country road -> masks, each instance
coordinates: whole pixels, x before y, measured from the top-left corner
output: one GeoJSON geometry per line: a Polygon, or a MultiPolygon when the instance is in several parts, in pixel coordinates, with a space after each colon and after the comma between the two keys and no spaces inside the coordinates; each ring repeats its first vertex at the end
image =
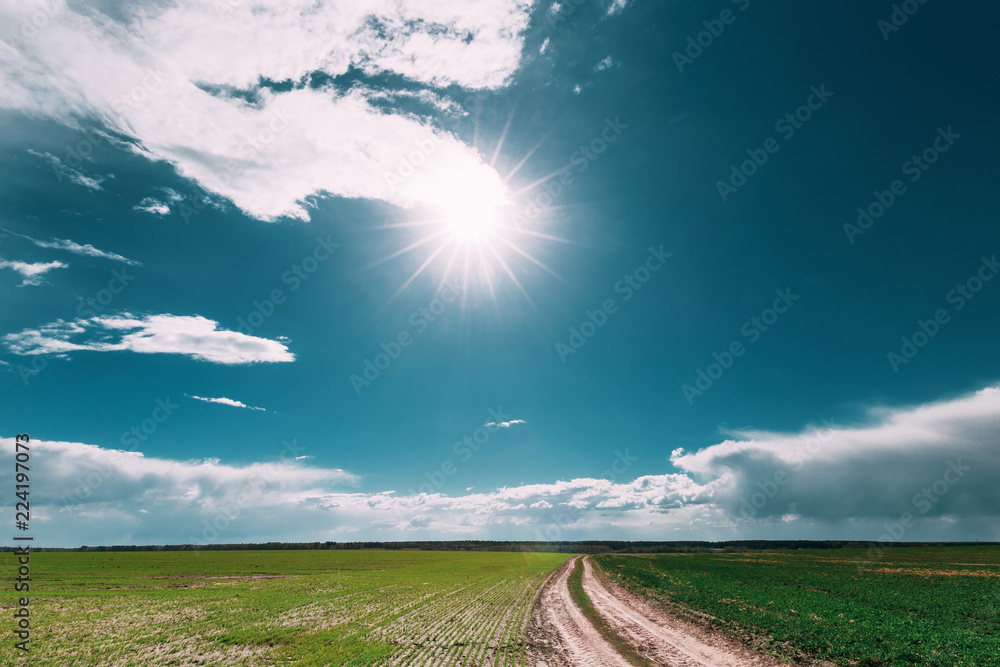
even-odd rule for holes
{"type": "Polygon", "coordinates": [[[567,561],[548,581],[543,588],[529,634],[529,641],[536,648],[528,652],[529,664],[535,667],[630,667],[631,663],[620,655],[576,605],[571,596],[568,584],[570,575],[578,560],[583,559],[583,587],[594,606],[611,629],[630,643],[650,664],[668,667],[777,667],[782,664],[778,660],[761,655],[723,635],[705,629],[642,600],[598,574],[588,558],[578,556],[567,561]]]}

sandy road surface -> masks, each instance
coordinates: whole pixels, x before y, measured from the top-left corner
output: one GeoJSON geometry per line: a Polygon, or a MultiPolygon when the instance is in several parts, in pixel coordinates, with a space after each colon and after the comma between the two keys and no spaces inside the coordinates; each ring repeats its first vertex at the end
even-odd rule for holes
{"type": "Polygon", "coordinates": [[[592,666],[597,667],[631,667],[600,634],[574,603],[569,592],[568,579],[580,556],[567,561],[548,581],[542,590],[535,617],[529,630],[530,642],[534,644],[542,643],[549,648],[545,653],[528,652],[529,665],[536,667],[592,666]]]}
{"type": "MultiPolygon", "coordinates": [[[[778,667],[782,662],[759,654],[722,635],[705,629],[648,603],[597,574],[589,561],[584,557],[583,586],[592,602],[612,629],[625,638],[651,663],[667,667],[778,667]]],[[[537,667],[627,667],[631,664],[620,656],[573,603],[568,586],[569,575],[576,563],[578,557],[570,560],[552,576],[543,588],[529,634],[528,666],[537,667]]]]}

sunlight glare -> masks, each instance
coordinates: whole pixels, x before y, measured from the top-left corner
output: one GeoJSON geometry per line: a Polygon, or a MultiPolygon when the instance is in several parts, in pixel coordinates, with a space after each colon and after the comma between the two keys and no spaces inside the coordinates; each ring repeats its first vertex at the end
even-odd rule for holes
{"type": "Polygon", "coordinates": [[[425,192],[428,199],[438,202],[434,207],[435,217],[457,241],[468,243],[479,243],[485,241],[496,232],[501,222],[504,207],[509,203],[502,180],[491,170],[484,169],[465,172],[452,172],[447,180],[438,181],[429,187],[436,192],[425,192]]]}

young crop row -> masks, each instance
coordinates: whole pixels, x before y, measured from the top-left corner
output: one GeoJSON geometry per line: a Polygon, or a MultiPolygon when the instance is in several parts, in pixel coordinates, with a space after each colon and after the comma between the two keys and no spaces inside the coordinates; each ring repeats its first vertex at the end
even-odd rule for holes
{"type": "Polygon", "coordinates": [[[384,664],[402,667],[413,667],[473,665],[494,665],[501,667],[520,665],[523,650],[519,641],[526,626],[532,605],[545,575],[541,573],[527,573],[522,576],[487,580],[473,590],[466,589],[463,595],[450,596],[439,604],[399,618],[384,630],[385,640],[406,647],[384,664]]]}
{"type": "Polygon", "coordinates": [[[948,548],[893,548],[876,552],[857,550],[804,551],[749,554],[688,554],[647,557],[599,556],[595,562],[621,584],[681,610],[692,609],[712,615],[729,632],[743,636],[771,636],[774,651],[785,641],[810,654],[844,665],[851,664],[862,666],[1000,667],[1000,550],[996,547],[956,547],[948,548]]]}
{"type": "MultiPolygon", "coordinates": [[[[567,558],[558,554],[450,552],[255,552],[39,553],[39,576],[46,577],[46,588],[37,605],[37,640],[33,633],[32,665],[100,665],[199,664],[260,666],[288,663],[308,667],[379,665],[398,667],[465,666],[517,667],[523,664],[523,635],[543,580],[567,558]]],[[[0,665],[10,657],[5,646],[0,665]]]]}

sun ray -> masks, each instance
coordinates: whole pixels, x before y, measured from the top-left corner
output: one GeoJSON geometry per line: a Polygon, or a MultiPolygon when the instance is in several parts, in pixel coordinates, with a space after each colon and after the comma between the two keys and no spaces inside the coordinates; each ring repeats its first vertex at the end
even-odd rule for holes
{"type": "Polygon", "coordinates": [[[496,249],[492,246],[487,246],[494,255],[499,263],[528,302],[533,308],[537,309],[533,301],[510,268],[496,249]]]}
{"type": "Polygon", "coordinates": [[[523,234],[552,241],[575,245],[583,245],[579,243],[568,239],[534,231],[522,229],[518,231],[523,234]]]}
{"type": "Polygon", "coordinates": [[[552,178],[566,171],[569,165],[567,165],[542,177],[510,194],[511,198],[515,198],[524,194],[545,183],[552,178]]]}
{"type": "Polygon", "coordinates": [[[437,237],[447,233],[451,230],[443,229],[433,234],[421,238],[409,245],[383,258],[377,260],[364,267],[364,270],[373,268],[383,263],[413,250],[433,240],[437,237]]]}
{"type": "Polygon", "coordinates": [[[507,174],[503,179],[504,184],[508,183],[509,181],[521,168],[543,144],[547,137],[547,135],[545,136],[533,147],[525,155],[507,174]]]}
{"type": "MultiPolygon", "coordinates": [[[[497,303],[496,294],[493,283],[492,276],[489,272],[486,272],[485,276],[492,300],[495,304],[497,303]]],[[[487,264],[486,260],[483,254],[483,250],[480,245],[477,249],[480,261],[480,266],[486,266],[487,264]]]]}
{"type": "Polygon", "coordinates": [[[423,227],[434,226],[438,224],[438,221],[432,218],[425,218],[427,219],[410,220],[412,221],[390,223],[373,226],[372,229],[399,229],[417,227],[423,227]]]}
{"type": "Polygon", "coordinates": [[[562,282],[569,284],[563,277],[515,244],[505,239],[498,237],[498,240],[542,269],[562,282]]]}
{"type": "Polygon", "coordinates": [[[390,303],[396,299],[433,261],[456,237],[452,236],[439,246],[410,277],[387,302],[390,303]]]}
{"type": "Polygon", "coordinates": [[[437,289],[439,293],[447,281],[451,271],[451,269],[458,255],[461,245],[456,243],[442,275],[441,281],[439,283],[437,289]]]}
{"type": "Polygon", "coordinates": [[[490,167],[494,167],[503,147],[507,135],[512,123],[517,108],[517,104],[516,102],[513,108],[512,108],[505,125],[498,140],[497,144],[492,157],[489,163],[490,167]]]}

